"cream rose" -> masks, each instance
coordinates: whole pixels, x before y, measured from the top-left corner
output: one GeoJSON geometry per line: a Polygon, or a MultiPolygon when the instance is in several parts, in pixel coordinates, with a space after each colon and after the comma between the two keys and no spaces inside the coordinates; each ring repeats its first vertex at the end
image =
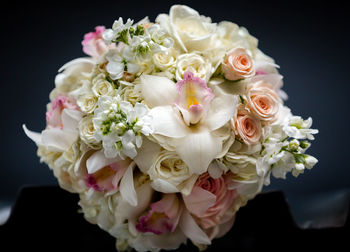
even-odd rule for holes
{"type": "Polygon", "coordinates": [[[277,119],[279,109],[280,105],[280,100],[276,92],[273,87],[269,82],[262,80],[251,84],[247,87],[246,95],[249,109],[260,119],[267,122],[272,122],[277,119]]]}
{"type": "Polygon", "coordinates": [[[250,145],[258,144],[262,136],[262,132],[261,123],[258,119],[253,116],[246,110],[242,106],[238,108],[237,116],[231,120],[231,124],[232,128],[234,128],[236,135],[238,135],[242,140],[245,144],[250,145]]]}
{"type": "Polygon", "coordinates": [[[231,50],[226,56],[223,63],[222,64],[222,70],[226,79],[231,80],[236,80],[251,77],[255,74],[255,70],[252,58],[250,56],[246,50],[242,48],[236,48],[232,50],[231,50]]]}
{"type": "Polygon", "coordinates": [[[113,96],[115,92],[114,93],[114,88],[112,84],[105,79],[105,75],[101,73],[94,78],[93,77],[92,84],[92,91],[94,95],[98,97],[101,96],[107,95],[109,96],[113,96]]]}
{"type": "Polygon", "coordinates": [[[197,77],[198,77],[205,80],[208,80],[210,76],[211,70],[211,64],[204,59],[204,58],[197,54],[193,53],[188,53],[190,54],[183,54],[178,57],[176,64],[176,71],[175,75],[177,80],[182,80],[183,78],[183,74],[187,71],[192,72],[196,78],[197,77]]]}
{"type": "Polygon", "coordinates": [[[96,149],[100,148],[100,142],[96,140],[95,136],[94,138],[95,131],[92,119],[93,119],[93,115],[89,115],[85,117],[79,122],[79,132],[81,140],[90,147],[94,149],[96,149]]]}
{"type": "Polygon", "coordinates": [[[179,156],[174,152],[163,150],[159,154],[154,163],[148,171],[148,173],[152,181],[152,185],[156,190],[161,191],[165,193],[173,192],[177,192],[183,190],[187,191],[189,193],[192,189],[192,187],[196,180],[197,176],[193,176],[189,168],[179,156]]]}
{"type": "Polygon", "coordinates": [[[86,113],[92,113],[96,107],[97,105],[97,100],[98,100],[96,96],[95,97],[93,93],[84,93],[78,97],[77,103],[81,110],[86,113]]]}
{"type": "Polygon", "coordinates": [[[173,5],[170,10],[169,16],[164,14],[159,15],[156,20],[162,26],[168,29],[169,34],[172,34],[175,40],[185,52],[194,51],[202,51],[206,50],[211,47],[211,42],[216,29],[216,24],[212,23],[209,17],[200,16],[198,12],[186,6],[180,5],[173,5]]]}
{"type": "Polygon", "coordinates": [[[176,52],[174,49],[170,49],[166,51],[160,51],[156,53],[154,53],[152,57],[153,59],[153,61],[157,68],[158,68],[163,71],[170,69],[175,66],[176,60],[176,52]]]}

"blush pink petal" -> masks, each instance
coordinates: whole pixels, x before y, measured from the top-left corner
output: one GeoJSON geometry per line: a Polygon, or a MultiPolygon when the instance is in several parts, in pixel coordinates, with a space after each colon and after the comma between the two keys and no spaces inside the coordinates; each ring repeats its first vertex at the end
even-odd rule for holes
{"type": "Polygon", "coordinates": [[[136,224],[136,229],[140,232],[144,233],[149,232],[159,235],[164,233],[167,231],[174,232],[178,224],[182,211],[182,207],[179,200],[175,194],[164,194],[161,200],[151,204],[150,209],[147,214],[140,217],[137,226],[136,224]]]}

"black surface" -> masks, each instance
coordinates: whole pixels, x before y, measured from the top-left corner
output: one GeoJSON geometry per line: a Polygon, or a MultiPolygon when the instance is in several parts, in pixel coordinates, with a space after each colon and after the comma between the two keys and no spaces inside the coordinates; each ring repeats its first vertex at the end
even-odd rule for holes
{"type": "MultiPolygon", "coordinates": [[[[8,221],[4,226],[0,226],[0,251],[50,251],[115,251],[115,239],[95,225],[89,224],[78,211],[78,195],[69,193],[57,187],[28,187],[21,190],[8,221]]],[[[214,240],[212,244],[207,251],[303,251],[307,249],[314,252],[318,249],[341,249],[345,251],[349,248],[349,217],[345,227],[337,228],[301,230],[295,225],[283,193],[279,192],[262,193],[239,210],[234,227],[222,238],[214,240]]],[[[182,245],[178,251],[198,251],[189,241],[187,246],[182,245]]]]}

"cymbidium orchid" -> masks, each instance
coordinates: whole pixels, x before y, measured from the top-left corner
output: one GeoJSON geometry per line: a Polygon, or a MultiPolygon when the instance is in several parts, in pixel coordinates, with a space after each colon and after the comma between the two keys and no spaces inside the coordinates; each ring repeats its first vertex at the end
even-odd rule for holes
{"type": "Polygon", "coordinates": [[[193,76],[192,72],[186,72],[183,79],[176,84],[164,77],[148,76],[142,76],[141,81],[143,86],[142,91],[145,101],[151,108],[149,114],[153,116],[154,135],[157,137],[165,137],[169,139],[168,143],[166,148],[174,148],[177,153],[180,157],[189,167],[193,173],[199,174],[206,170],[211,161],[220,154],[223,148],[223,141],[228,138],[229,133],[223,136],[214,132],[224,126],[233,116],[236,110],[237,102],[237,97],[218,92],[217,98],[214,94],[207,86],[204,80],[193,76]]]}

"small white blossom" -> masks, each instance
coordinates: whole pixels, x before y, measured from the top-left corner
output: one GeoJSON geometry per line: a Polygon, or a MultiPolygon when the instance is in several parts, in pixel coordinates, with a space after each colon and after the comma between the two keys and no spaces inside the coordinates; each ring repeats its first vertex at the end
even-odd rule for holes
{"type": "Polygon", "coordinates": [[[117,50],[111,50],[106,54],[106,58],[108,61],[108,65],[107,63],[106,69],[110,76],[112,80],[120,79],[122,78],[125,70],[129,73],[134,74],[138,72],[140,68],[137,64],[132,61],[132,60],[124,51],[121,53],[117,50]]]}
{"type": "Polygon", "coordinates": [[[152,125],[152,117],[148,114],[148,110],[145,105],[138,103],[134,107],[128,102],[121,99],[119,95],[117,97],[103,96],[99,98],[98,107],[95,111],[93,120],[95,131],[95,139],[102,141],[105,155],[108,158],[113,158],[118,155],[123,158],[127,157],[134,158],[137,154],[136,147],[140,148],[142,144],[142,138],[141,134],[148,135],[153,132],[152,125]]]}
{"type": "Polygon", "coordinates": [[[314,138],[313,134],[317,134],[319,130],[310,128],[312,124],[312,119],[310,116],[307,120],[303,120],[300,116],[293,116],[289,119],[289,123],[283,127],[284,132],[290,137],[292,137],[298,139],[305,139],[314,140],[314,138]]]}

